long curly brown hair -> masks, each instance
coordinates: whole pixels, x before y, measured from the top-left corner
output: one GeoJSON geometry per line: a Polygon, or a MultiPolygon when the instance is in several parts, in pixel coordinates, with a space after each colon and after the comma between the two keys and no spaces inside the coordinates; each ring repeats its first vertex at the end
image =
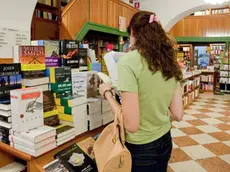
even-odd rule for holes
{"type": "Polygon", "coordinates": [[[131,33],[131,29],[136,41],[134,46],[147,62],[150,70],[154,73],[158,71],[161,71],[166,81],[174,77],[178,82],[183,78],[182,73],[176,58],[175,46],[175,42],[171,40],[158,21],[149,22],[150,16],[152,15],[156,16],[155,13],[144,11],[140,11],[133,16],[130,22],[128,29],[129,34],[131,33]]]}

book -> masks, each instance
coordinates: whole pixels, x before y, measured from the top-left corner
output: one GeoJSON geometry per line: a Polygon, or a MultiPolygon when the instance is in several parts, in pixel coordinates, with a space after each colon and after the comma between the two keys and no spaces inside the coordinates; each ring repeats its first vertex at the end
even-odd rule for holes
{"type": "Polygon", "coordinates": [[[64,66],[70,66],[72,68],[79,68],[79,57],[78,53],[79,49],[79,45],[78,41],[72,40],[61,40],[60,43],[60,49],[61,65],[64,66]]]}
{"type": "Polygon", "coordinates": [[[71,92],[72,92],[72,82],[60,82],[56,83],[52,83],[50,84],[52,92],[56,93],[71,92]]]}
{"type": "Polygon", "coordinates": [[[65,121],[72,122],[73,123],[74,122],[74,118],[73,115],[65,114],[63,114],[59,113],[58,116],[59,114],[59,119],[65,121]]]}
{"type": "Polygon", "coordinates": [[[54,126],[54,127],[58,125],[59,125],[60,121],[58,116],[56,113],[55,115],[47,116],[49,117],[44,117],[44,125],[50,126],[54,126]]]}
{"type": "Polygon", "coordinates": [[[101,99],[91,98],[92,99],[88,99],[87,108],[87,114],[89,115],[100,114],[100,116],[102,112],[101,99]]]}
{"type": "Polygon", "coordinates": [[[85,104],[87,101],[86,97],[78,95],[73,95],[75,96],[71,96],[60,98],[60,102],[62,103],[59,103],[63,106],[73,107],[76,106],[83,104],[85,104]]]}
{"type": "Polygon", "coordinates": [[[10,101],[10,92],[11,90],[18,89],[22,87],[22,78],[21,74],[17,74],[19,75],[12,75],[4,76],[0,76],[0,103],[4,102],[5,101],[11,102],[10,101]]]}
{"type": "Polygon", "coordinates": [[[25,86],[30,86],[30,87],[39,85],[48,84],[49,82],[49,78],[47,77],[44,77],[40,78],[35,78],[31,79],[33,78],[28,79],[24,79],[22,80],[22,84],[25,86]]]}
{"type": "Polygon", "coordinates": [[[59,48],[59,41],[47,40],[34,40],[36,41],[31,41],[31,45],[42,46],[46,47],[45,48],[45,59],[46,67],[58,67],[60,65],[59,48]]]}
{"type": "Polygon", "coordinates": [[[68,138],[73,138],[71,137],[75,138],[76,136],[76,132],[74,131],[72,132],[71,132],[62,136],[63,137],[59,137],[56,139],[57,143],[59,143],[63,141],[64,140],[68,140],[68,138]]]}
{"type": "Polygon", "coordinates": [[[5,133],[5,134],[9,135],[11,129],[7,128],[3,126],[0,126],[0,131],[1,133],[5,133]]]}
{"type": "Polygon", "coordinates": [[[88,70],[88,66],[87,61],[88,61],[87,50],[86,48],[79,48],[78,52],[79,60],[79,67],[80,71],[87,71],[88,70]]]}
{"type": "MultiPolygon", "coordinates": [[[[43,85],[38,85],[32,86],[33,87],[38,89],[44,92],[44,91],[48,91],[49,89],[49,85],[47,84],[41,84],[43,85]]],[[[22,84],[22,88],[27,88],[31,87],[31,86],[23,86],[22,84]]]]}
{"type": "Polygon", "coordinates": [[[50,91],[44,91],[43,94],[43,110],[44,114],[46,112],[52,111],[57,109],[56,108],[54,97],[52,92],[50,91]]]}
{"type": "Polygon", "coordinates": [[[21,74],[21,68],[20,63],[14,63],[10,64],[0,64],[0,76],[8,76],[17,75],[21,74]]]}
{"type": "Polygon", "coordinates": [[[0,100],[0,110],[8,111],[12,109],[11,108],[10,100],[0,100]]]}
{"type": "Polygon", "coordinates": [[[57,105],[56,108],[57,106],[57,111],[60,113],[73,115],[76,114],[80,117],[82,116],[86,116],[87,115],[87,111],[86,104],[80,104],[82,105],[71,107],[65,106],[61,106],[57,105]]]}
{"type": "Polygon", "coordinates": [[[60,125],[56,127],[57,138],[59,138],[65,136],[65,135],[70,133],[75,132],[75,131],[74,127],[66,125],[64,125],[60,124],[60,125]]]}
{"type": "Polygon", "coordinates": [[[12,90],[10,94],[11,94],[11,103],[12,123],[12,127],[13,131],[21,132],[25,132],[30,130],[31,129],[41,126],[44,124],[43,119],[43,96],[42,91],[32,87],[30,88],[20,89],[16,90],[12,90]]]}
{"type": "Polygon", "coordinates": [[[32,71],[41,70],[45,70],[45,50],[44,46],[14,46],[14,63],[21,63],[21,70],[24,71],[32,71]]]}
{"type": "Polygon", "coordinates": [[[37,143],[45,139],[56,135],[56,131],[55,128],[48,126],[44,126],[46,125],[42,126],[41,126],[31,130],[28,132],[13,132],[13,135],[20,138],[33,143],[37,143]]]}
{"type": "Polygon", "coordinates": [[[37,157],[56,148],[56,141],[53,142],[48,144],[36,150],[30,149],[24,146],[14,143],[15,144],[11,143],[10,142],[11,147],[12,147],[18,150],[26,153],[31,155],[35,157],[37,157]]]}
{"type": "Polygon", "coordinates": [[[45,74],[45,70],[40,70],[36,71],[23,71],[22,73],[22,77],[25,79],[38,78],[42,78],[46,77],[45,74]]]}
{"type": "Polygon", "coordinates": [[[90,131],[95,129],[98,128],[103,125],[102,122],[102,115],[100,114],[93,114],[95,115],[88,116],[88,130],[90,130],[90,131]]]}
{"type": "Polygon", "coordinates": [[[61,151],[56,154],[55,157],[59,159],[64,166],[71,172],[85,172],[83,171],[92,172],[97,172],[97,167],[95,162],[76,144],[74,144],[61,151]]]}
{"type": "Polygon", "coordinates": [[[17,162],[13,162],[13,163],[7,165],[1,168],[0,169],[1,172],[20,172],[25,170],[26,168],[26,166],[22,164],[17,162]]]}
{"type": "Polygon", "coordinates": [[[12,128],[12,123],[7,122],[3,121],[0,120],[0,126],[10,129],[12,128]]]}
{"type": "Polygon", "coordinates": [[[119,31],[123,32],[127,32],[126,21],[126,17],[123,16],[119,16],[119,31]]]}
{"type": "Polygon", "coordinates": [[[9,140],[12,144],[12,145],[16,144],[21,145],[28,148],[28,149],[35,150],[36,150],[46,145],[55,141],[56,141],[56,140],[55,136],[50,137],[43,140],[37,143],[30,142],[26,140],[20,138],[12,135],[9,135],[9,140]]]}
{"type": "Polygon", "coordinates": [[[71,70],[72,84],[72,94],[75,95],[81,95],[85,97],[87,97],[87,73],[85,72],[80,72],[74,69],[71,70]]]}
{"type": "Polygon", "coordinates": [[[92,137],[89,137],[85,139],[78,143],[77,143],[80,148],[92,159],[95,159],[94,152],[93,153],[93,148],[95,141],[92,137]]]}
{"type": "Polygon", "coordinates": [[[105,125],[110,123],[114,121],[114,116],[112,112],[107,112],[107,114],[104,114],[102,120],[102,124],[105,125]]]}
{"type": "Polygon", "coordinates": [[[59,141],[57,141],[57,146],[59,146],[69,141],[74,139],[76,136],[77,135],[72,135],[68,137],[59,141]]]}
{"type": "Polygon", "coordinates": [[[65,167],[60,161],[61,160],[56,159],[55,160],[45,165],[43,168],[45,172],[69,172],[65,167]]]}
{"type": "Polygon", "coordinates": [[[4,116],[3,117],[0,113],[0,121],[7,122],[7,123],[11,123],[12,121],[11,116],[8,117],[4,116]]]}
{"type": "Polygon", "coordinates": [[[51,67],[53,68],[46,69],[49,70],[48,74],[50,78],[50,83],[56,83],[67,82],[71,82],[71,68],[69,67],[55,67],[57,68],[51,67]]]}

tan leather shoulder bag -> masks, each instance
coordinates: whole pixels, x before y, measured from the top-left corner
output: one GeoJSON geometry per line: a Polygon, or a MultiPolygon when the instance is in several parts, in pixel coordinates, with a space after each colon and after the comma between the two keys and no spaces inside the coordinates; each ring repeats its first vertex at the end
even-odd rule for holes
{"type": "Polygon", "coordinates": [[[98,169],[99,172],[131,172],[131,168],[132,164],[131,155],[128,149],[126,148],[125,143],[125,133],[124,129],[123,118],[121,110],[121,109],[120,105],[115,115],[114,116],[114,122],[106,127],[102,132],[101,134],[95,143],[93,148],[97,165],[98,169]]]}

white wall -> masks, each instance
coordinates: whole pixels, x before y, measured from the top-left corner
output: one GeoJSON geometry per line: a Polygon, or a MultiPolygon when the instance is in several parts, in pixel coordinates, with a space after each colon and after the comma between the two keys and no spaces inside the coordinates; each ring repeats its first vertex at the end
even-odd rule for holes
{"type": "Polygon", "coordinates": [[[37,2],[37,0],[0,0],[0,25],[14,28],[25,29],[30,30],[31,22],[34,9],[37,2]]]}
{"type": "Polygon", "coordinates": [[[168,31],[179,21],[185,17],[193,13],[194,12],[212,7],[214,6],[204,2],[204,0],[141,0],[141,9],[155,12],[159,18],[162,24],[166,31],[168,31]]]}

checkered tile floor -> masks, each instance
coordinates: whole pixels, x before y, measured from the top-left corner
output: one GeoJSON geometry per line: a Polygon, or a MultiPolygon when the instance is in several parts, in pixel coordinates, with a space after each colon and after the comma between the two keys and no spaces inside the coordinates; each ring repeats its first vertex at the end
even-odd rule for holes
{"type": "Polygon", "coordinates": [[[168,172],[230,172],[230,95],[218,96],[210,94],[201,94],[199,98],[190,106],[186,109],[183,121],[179,122],[173,121],[172,124],[173,150],[171,158],[169,163],[169,167],[168,172]]]}

